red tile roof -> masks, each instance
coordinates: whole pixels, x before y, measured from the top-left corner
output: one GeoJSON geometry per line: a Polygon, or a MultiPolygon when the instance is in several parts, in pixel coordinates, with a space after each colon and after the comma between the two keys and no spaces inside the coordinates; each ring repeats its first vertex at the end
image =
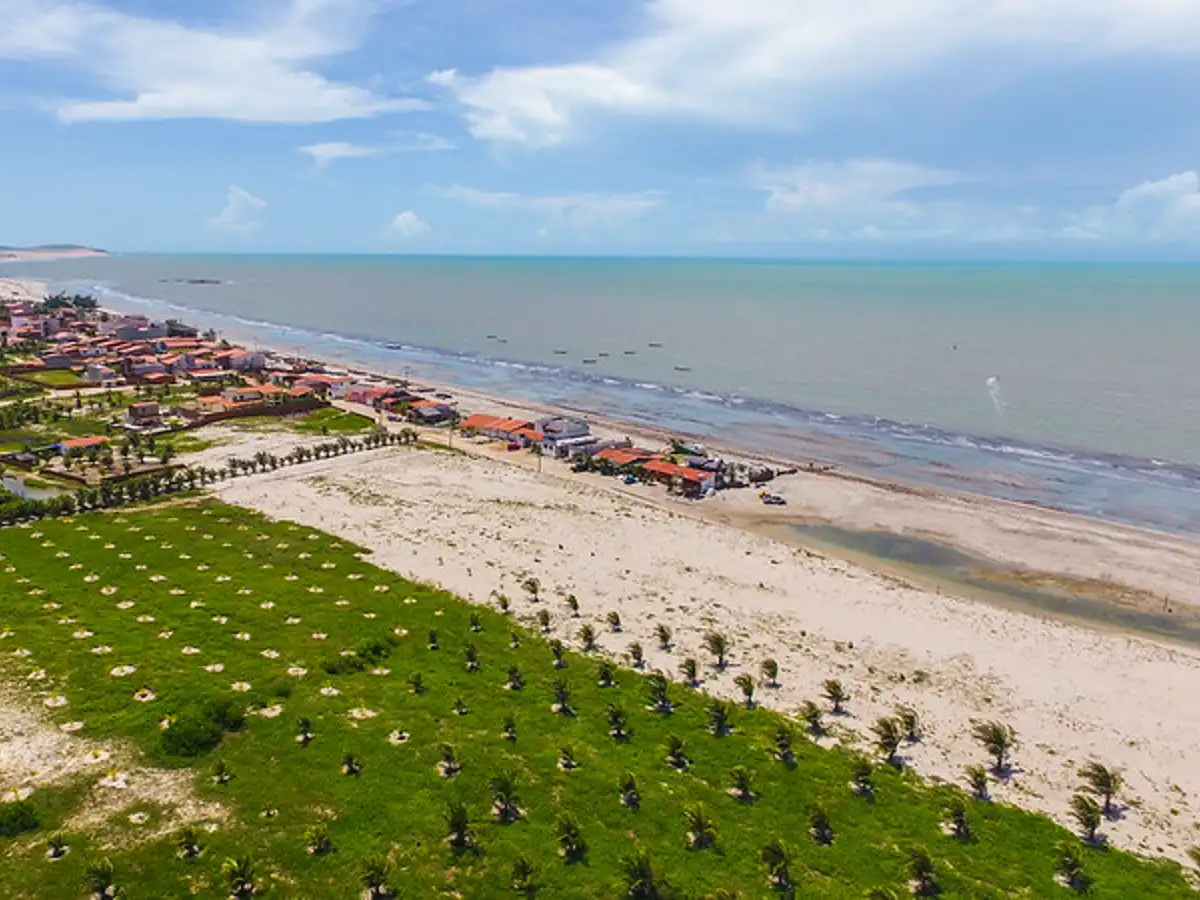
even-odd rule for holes
{"type": "Polygon", "coordinates": [[[59,443],[61,447],[69,450],[76,449],[80,449],[107,444],[109,440],[107,436],[97,435],[68,439],[59,443]]]}
{"type": "Polygon", "coordinates": [[[461,423],[461,428],[465,430],[484,430],[489,429],[496,423],[504,421],[496,417],[484,414],[473,414],[461,423]]]}

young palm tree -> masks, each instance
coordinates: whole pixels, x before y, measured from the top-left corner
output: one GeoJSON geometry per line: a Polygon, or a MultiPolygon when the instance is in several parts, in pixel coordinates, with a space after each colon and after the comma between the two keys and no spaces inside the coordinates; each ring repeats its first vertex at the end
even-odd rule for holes
{"type": "Polygon", "coordinates": [[[524,686],[523,675],[519,667],[512,665],[507,668],[507,679],[504,686],[506,690],[515,691],[520,691],[524,686]]]}
{"type": "Polygon", "coordinates": [[[564,647],[561,641],[557,639],[552,639],[549,644],[550,649],[554,658],[554,668],[561,669],[566,667],[566,663],[564,659],[564,647]]]}
{"type": "Polygon", "coordinates": [[[665,743],[665,758],[669,765],[678,770],[682,770],[686,768],[690,762],[685,752],[684,745],[684,741],[678,736],[674,734],[669,734],[665,743]]]}
{"type": "Polygon", "coordinates": [[[965,771],[965,777],[972,796],[976,799],[982,801],[988,799],[989,785],[989,780],[987,772],[983,766],[973,765],[967,767],[965,771]]]}
{"type": "Polygon", "coordinates": [[[598,668],[598,683],[601,688],[609,688],[615,686],[616,682],[616,670],[614,665],[608,660],[600,661],[598,668]]]}
{"type": "Polygon", "coordinates": [[[577,861],[586,855],[587,846],[578,823],[570,813],[560,814],[556,821],[557,842],[559,854],[569,862],[577,861]]]}
{"type": "Polygon", "coordinates": [[[443,816],[447,830],[447,843],[456,850],[462,850],[471,847],[474,842],[474,834],[466,807],[461,802],[450,802],[443,816]]]}
{"type": "Polygon", "coordinates": [[[703,645],[708,652],[713,655],[715,667],[719,670],[723,670],[727,664],[727,655],[729,647],[727,638],[723,635],[717,632],[709,632],[704,636],[703,645]]]}
{"type": "Polygon", "coordinates": [[[505,741],[515,742],[517,737],[517,729],[515,717],[511,714],[507,714],[504,720],[501,737],[505,741]]]}
{"type": "Polygon", "coordinates": [[[753,790],[753,781],[751,773],[743,766],[735,766],[730,773],[731,784],[730,795],[743,802],[749,802],[755,799],[755,794],[753,790]]]}
{"type": "Polygon", "coordinates": [[[1119,771],[1111,769],[1096,761],[1090,761],[1079,770],[1079,774],[1084,782],[1084,788],[1102,799],[1103,814],[1107,817],[1113,816],[1113,800],[1123,785],[1123,776],[1119,771]]]}
{"type": "Polygon", "coordinates": [[[560,751],[557,763],[558,768],[563,771],[572,771],[579,766],[573,750],[570,746],[563,746],[560,751]]]}
{"type": "Polygon", "coordinates": [[[448,744],[442,744],[439,749],[440,760],[437,766],[442,777],[451,778],[461,772],[462,766],[458,760],[454,748],[448,744]]]}
{"type": "Polygon", "coordinates": [[[350,776],[358,776],[361,772],[363,767],[361,761],[351,752],[346,752],[343,756],[340,769],[343,775],[350,776]]]}
{"type": "Polygon", "coordinates": [[[464,662],[465,670],[469,672],[474,672],[479,670],[479,657],[477,648],[472,644],[467,644],[464,648],[464,662]]]}
{"type": "Polygon", "coordinates": [[[304,833],[304,842],[308,853],[312,855],[322,855],[329,852],[334,848],[326,824],[319,823],[307,828],[304,833]]]}
{"type": "Polygon", "coordinates": [[[755,689],[755,683],[753,677],[746,673],[741,673],[734,680],[735,685],[740,689],[743,695],[745,707],[750,710],[755,705],[753,700],[755,689]]]}
{"type": "Polygon", "coordinates": [[[61,833],[57,833],[50,836],[47,841],[47,857],[51,860],[57,860],[61,859],[66,855],[70,848],[65,837],[61,833]]]}
{"type": "Polygon", "coordinates": [[[416,695],[424,694],[425,686],[422,673],[418,672],[414,672],[409,676],[408,681],[409,687],[411,692],[416,695]]]}
{"type": "Polygon", "coordinates": [[[105,857],[86,866],[84,873],[84,883],[92,898],[96,900],[107,900],[116,896],[119,890],[115,882],[115,870],[111,859],[105,857]]]}
{"type": "Polygon", "coordinates": [[[763,676],[768,687],[774,688],[779,686],[778,678],[779,670],[778,662],[772,658],[767,658],[761,664],[760,669],[763,676]]]}
{"type": "Polygon", "coordinates": [[[570,612],[572,617],[578,617],[580,613],[580,608],[578,599],[573,594],[569,594],[566,599],[565,602],[570,612]]]}
{"type": "Polygon", "coordinates": [[[785,844],[778,840],[773,840],[764,847],[760,855],[761,861],[766,865],[768,872],[768,883],[774,890],[784,894],[793,894],[794,886],[790,872],[790,853],[785,844]]]}
{"type": "Polygon", "coordinates": [[[790,765],[795,762],[794,743],[794,732],[789,726],[780,724],[773,737],[774,751],[774,756],[776,760],[790,765]]]}
{"type": "Polygon", "coordinates": [[[212,777],[213,783],[222,786],[227,785],[235,777],[231,770],[223,760],[219,760],[214,767],[212,777]]]}
{"type": "Polygon", "coordinates": [[[439,639],[437,631],[430,629],[428,637],[428,649],[435,651],[440,649],[439,639]]]}
{"type": "Polygon", "coordinates": [[[693,849],[706,849],[715,845],[717,837],[715,824],[703,804],[698,803],[685,808],[684,817],[687,828],[688,846],[693,849]]]}
{"type": "Polygon", "coordinates": [[[248,854],[232,858],[227,858],[223,863],[221,869],[226,879],[231,897],[241,900],[251,897],[256,893],[256,868],[253,860],[248,854]]]}
{"type": "Polygon", "coordinates": [[[360,867],[360,882],[366,893],[367,900],[384,900],[393,894],[388,883],[391,867],[385,855],[379,854],[372,854],[363,861],[360,867]]]}
{"type": "Polygon", "coordinates": [[[626,807],[635,810],[640,807],[640,795],[635,777],[632,773],[626,773],[622,778],[619,785],[620,799],[621,804],[626,807]]]}
{"type": "Polygon", "coordinates": [[[690,687],[696,688],[699,684],[698,675],[699,668],[697,661],[691,657],[687,657],[682,663],[680,668],[686,684],[690,687]]]}
{"type": "Polygon", "coordinates": [[[870,762],[864,758],[856,756],[852,763],[851,770],[851,786],[853,791],[861,796],[868,796],[873,793],[872,768],[870,762]]]}
{"type": "Polygon", "coordinates": [[[519,799],[516,793],[516,786],[515,779],[511,773],[501,773],[492,778],[490,782],[493,803],[492,808],[493,819],[502,824],[508,824],[522,817],[522,813],[519,807],[519,799]]]}
{"type": "Polygon", "coordinates": [[[536,615],[536,619],[542,632],[547,634],[550,630],[551,624],[551,617],[549,611],[541,608],[536,615]]]}
{"type": "Polygon", "coordinates": [[[538,602],[541,588],[540,581],[534,577],[529,577],[522,582],[522,588],[529,596],[531,602],[538,602]]]}
{"type": "Polygon", "coordinates": [[[719,738],[730,732],[731,711],[730,706],[727,702],[717,699],[713,699],[708,704],[706,708],[708,723],[708,729],[712,735],[719,738]]]}
{"type": "Polygon", "coordinates": [[[930,855],[923,847],[913,847],[908,852],[908,868],[913,891],[918,896],[930,896],[938,892],[938,882],[936,872],[930,855]]]}
{"type": "Polygon", "coordinates": [[[511,612],[511,600],[506,595],[500,594],[497,598],[497,605],[500,612],[504,615],[509,615],[511,612]]]}
{"type": "Polygon", "coordinates": [[[995,721],[975,722],[971,733],[978,740],[993,759],[993,771],[999,775],[1004,773],[1008,767],[1009,756],[1017,743],[1015,731],[1011,726],[995,721]]]}
{"type": "Polygon", "coordinates": [[[515,650],[519,649],[521,645],[521,635],[515,630],[510,631],[510,638],[509,645],[510,649],[515,650]]]}
{"type": "Polygon", "coordinates": [[[640,642],[634,642],[630,644],[628,653],[632,667],[640,670],[645,666],[644,649],[640,642]]]}
{"type": "Polygon", "coordinates": [[[951,833],[960,840],[967,840],[970,836],[970,828],[966,806],[961,797],[955,796],[947,803],[946,810],[947,820],[951,833]]]}
{"type": "Polygon", "coordinates": [[[521,853],[514,862],[511,877],[511,887],[515,892],[530,895],[536,891],[537,884],[536,879],[537,869],[531,860],[521,853]]]}
{"type": "Polygon", "coordinates": [[[483,631],[482,622],[478,613],[472,612],[469,618],[469,627],[472,633],[478,633],[483,631]]]}
{"type": "Polygon", "coordinates": [[[624,895],[632,900],[659,900],[661,895],[657,878],[649,855],[645,850],[639,849],[621,858],[620,865],[624,887],[624,895]]]}
{"type": "Polygon", "coordinates": [[[586,652],[590,652],[596,649],[596,633],[594,628],[590,624],[585,624],[578,630],[578,636],[582,645],[582,649],[586,652]]]}
{"type": "Polygon", "coordinates": [[[1187,855],[1194,866],[1198,869],[1200,869],[1200,846],[1193,846],[1187,850],[1187,855]]]}
{"type": "Polygon", "coordinates": [[[650,695],[650,710],[659,713],[670,713],[674,707],[669,696],[669,684],[665,676],[659,672],[655,672],[647,677],[650,695]]]}
{"type": "Polygon", "coordinates": [[[1101,823],[1102,814],[1100,806],[1089,796],[1082,794],[1076,794],[1070,800],[1071,816],[1080,828],[1082,838],[1089,843],[1096,842],[1097,831],[1101,823]]]}
{"type": "Polygon", "coordinates": [[[184,827],[177,836],[175,844],[179,857],[183,859],[193,859],[199,856],[203,849],[199,832],[195,827],[190,825],[184,827]]]}
{"type": "Polygon", "coordinates": [[[920,731],[919,718],[917,713],[913,708],[906,706],[899,706],[896,711],[896,717],[904,734],[905,740],[911,743],[917,743],[920,739],[920,731]]]}
{"type": "Polygon", "coordinates": [[[571,706],[571,691],[568,683],[565,679],[559,678],[554,681],[552,686],[553,704],[551,708],[553,712],[566,716],[572,716],[574,712],[571,706]]]}
{"type": "Polygon", "coordinates": [[[826,846],[832,843],[834,839],[834,833],[827,814],[824,808],[816,805],[809,813],[809,835],[816,844],[826,846]]]}
{"type": "Polygon", "coordinates": [[[894,764],[896,757],[896,753],[903,740],[902,728],[898,720],[890,717],[881,717],[872,727],[876,746],[883,755],[887,764],[894,764]]]}
{"type": "Polygon", "coordinates": [[[1058,877],[1067,887],[1079,891],[1086,889],[1088,881],[1083,868],[1082,856],[1076,843],[1064,840],[1055,845],[1055,870],[1058,877]]]}
{"type": "Polygon", "coordinates": [[[628,719],[626,712],[615,704],[609,704],[607,708],[607,719],[609,726],[609,736],[618,741],[623,741],[628,739],[630,735],[627,725],[628,719]]]}
{"type": "Polygon", "coordinates": [[[667,625],[660,623],[655,627],[655,635],[660,650],[669,651],[672,645],[672,631],[667,625]]]}
{"type": "Polygon", "coordinates": [[[462,697],[457,697],[453,704],[453,711],[455,715],[462,716],[467,715],[470,711],[462,697]]]}
{"type": "Polygon", "coordinates": [[[823,685],[823,693],[826,699],[830,702],[833,714],[840,714],[844,712],[844,705],[849,699],[849,695],[845,690],[841,682],[835,679],[827,679],[823,685]]]}
{"type": "Polygon", "coordinates": [[[312,730],[312,721],[307,717],[299,717],[296,723],[296,735],[295,740],[303,747],[307,747],[314,737],[312,730]]]}
{"type": "Polygon", "coordinates": [[[821,736],[825,733],[825,729],[823,721],[823,711],[812,701],[805,701],[802,705],[799,712],[800,717],[805,723],[809,732],[814,736],[821,736]]]}

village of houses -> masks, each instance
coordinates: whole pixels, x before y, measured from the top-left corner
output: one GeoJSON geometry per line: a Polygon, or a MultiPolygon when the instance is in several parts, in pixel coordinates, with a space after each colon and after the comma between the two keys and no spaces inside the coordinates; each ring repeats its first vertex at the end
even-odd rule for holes
{"type": "MultiPolygon", "coordinates": [[[[696,444],[677,443],[662,452],[635,447],[628,438],[601,438],[581,418],[553,416],[535,420],[460,411],[451,394],[421,388],[403,380],[328,367],[320,362],[240,347],[177,321],[156,322],[142,316],[108,314],[86,303],[47,310],[31,302],[9,302],[0,314],[0,337],[5,348],[36,348],[32,354],[1,357],[0,375],[46,388],[51,396],[74,397],[77,408],[83,393],[121,394],[131,399],[119,420],[107,423],[103,433],[80,435],[42,446],[29,446],[0,454],[0,462],[28,469],[51,456],[69,457],[50,471],[71,478],[69,458],[95,454],[110,442],[172,434],[230,420],[262,417],[295,418],[332,406],[364,416],[363,426],[385,428],[398,421],[425,429],[445,429],[479,441],[498,442],[511,451],[530,450],[547,458],[570,461],[576,471],[596,471],[634,481],[659,482],[681,497],[702,498],[719,489],[770,480],[771,470],[748,471],[708,455],[696,444]],[[67,384],[48,373],[72,373],[67,384]]],[[[123,473],[114,467],[106,477],[119,477],[123,473]]],[[[765,503],[777,499],[763,494],[765,503]]]]}

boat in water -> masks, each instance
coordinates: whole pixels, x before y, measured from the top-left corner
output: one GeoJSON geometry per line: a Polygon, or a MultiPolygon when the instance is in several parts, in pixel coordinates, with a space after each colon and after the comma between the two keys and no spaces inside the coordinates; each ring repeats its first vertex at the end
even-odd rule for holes
{"type": "Polygon", "coordinates": [[[678,372],[688,372],[692,371],[691,366],[685,366],[677,365],[673,368],[678,372]]]}
{"type": "Polygon", "coordinates": [[[584,358],[581,362],[585,365],[594,365],[599,361],[595,358],[584,358]]]}
{"type": "Polygon", "coordinates": [[[651,348],[662,348],[663,344],[659,342],[652,342],[647,345],[651,348]]]}

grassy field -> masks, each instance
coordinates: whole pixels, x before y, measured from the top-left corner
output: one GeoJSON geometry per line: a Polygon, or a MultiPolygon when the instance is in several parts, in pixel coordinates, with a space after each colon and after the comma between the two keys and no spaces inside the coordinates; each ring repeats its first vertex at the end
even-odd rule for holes
{"type": "Polygon", "coordinates": [[[1095,898],[1165,898],[1191,895],[1178,866],[1086,846],[1044,817],[967,798],[956,788],[934,788],[885,764],[872,765],[873,794],[864,797],[849,789],[855,757],[811,744],[796,727],[794,764],[775,759],[775,736],[785,720],[763,709],[730,708],[731,733],[713,736],[707,695],[672,682],[673,714],[651,712],[647,676],[620,668],[613,688],[598,685],[599,655],[567,651],[558,670],[550,644],[533,625],[535,612],[547,609],[564,634],[579,628],[560,601],[515,599],[516,616],[479,608],[373,567],[358,549],[319,532],[213,503],[195,502],[142,511],[86,515],[0,531],[0,675],[59,723],[83,722],[79,736],[134,744],[152,764],[194,773],[195,793],[229,811],[219,828],[199,831],[203,854],[183,860],[176,851],[178,829],[150,838],[172,811],[149,801],[114,815],[98,830],[71,826],[89,782],[38,790],[29,800],[41,828],[0,842],[0,889],[8,897],[80,897],[86,866],[109,855],[124,897],[226,896],[222,861],[243,853],[254,857],[258,895],[283,898],[358,897],[364,861],[386,856],[397,897],[511,897],[514,865],[529,861],[542,898],[628,897],[621,860],[645,850],[659,879],[659,897],[772,896],[761,851],[771,841],[784,841],[797,894],[861,899],[870,888],[890,887],[906,894],[911,850],[928,850],[944,898],[1069,897],[1054,878],[1056,842],[1078,846],[1095,898]],[[493,778],[511,774],[521,816],[507,825],[492,820],[493,778]],[[690,849],[684,810],[701,802],[716,827],[713,847],[690,849]],[[454,802],[466,806],[475,842],[461,850],[448,845],[445,815],[454,802]],[[561,815],[571,814],[587,847],[574,859],[558,853],[561,815]],[[964,798],[971,836],[952,838],[943,830],[946,803],[964,798]],[[809,838],[810,811],[824,808],[835,835],[827,847],[809,838]],[[680,771],[667,764],[664,746],[672,734],[682,739],[690,764],[680,771]],[[753,800],[730,797],[733,770],[740,765],[753,778],[753,800]],[[72,851],[57,862],[45,858],[47,836],[61,829],[72,851]],[[618,785],[630,772],[641,795],[637,810],[621,804],[618,785]],[[555,680],[569,684],[574,716],[553,711],[555,680]],[[443,745],[451,746],[462,771],[449,779],[437,771],[443,745]],[[610,737],[609,705],[627,713],[627,739],[610,737]],[[323,830],[332,846],[318,855],[305,848],[323,830]],[[523,690],[505,689],[511,665],[523,674],[523,690]],[[308,746],[296,742],[299,718],[310,720],[308,746]],[[558,765],[565,747],[579,764],[571,771],[558,765]],[[234,777],[221,786],[211,778],[221,765],[234,777]],[[480,668],[468,672],[466,646],[474,647],[480,668]],[[347,752],[362,771],[343,774],[347,752]],[[425,690],[414,694],[409,680],[419,673],[425,690]],[[516,739],[501,737],[511,715],[516,739]]]}
{"type": "Polygon", "coordinates": [[[297,431],[314,434],[322,434],[326,433],[338,435],[363,433],[372,430],[375,426],[371,420],[363,416],[331,407],[327,407],[313,412],[294,421],[294,426],[297,431]]]}
{"type": "Polygon", "coordinates": [[[69,369],[51,370],[39,372],[31,376],[41,383],[57,388],[81,386],[83,382],[82,377],[77,373],[69,369]]]}

